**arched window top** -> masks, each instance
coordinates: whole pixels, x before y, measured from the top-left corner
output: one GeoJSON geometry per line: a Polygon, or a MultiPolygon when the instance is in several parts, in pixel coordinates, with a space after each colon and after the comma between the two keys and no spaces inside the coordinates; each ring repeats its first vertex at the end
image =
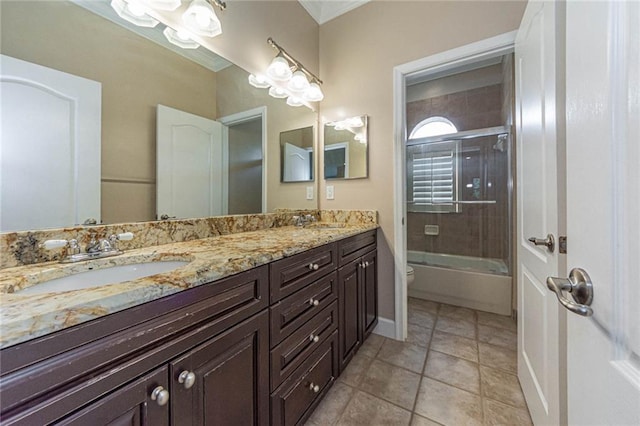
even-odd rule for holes
{"type": "Polygon", "coordinates": [[[417,124],[411,132],[409,139],[414,139],[447,134],[458,132],[456,128],[452,122],[444,117],[438,116],[434,116],[426,119],[417,124]]]}

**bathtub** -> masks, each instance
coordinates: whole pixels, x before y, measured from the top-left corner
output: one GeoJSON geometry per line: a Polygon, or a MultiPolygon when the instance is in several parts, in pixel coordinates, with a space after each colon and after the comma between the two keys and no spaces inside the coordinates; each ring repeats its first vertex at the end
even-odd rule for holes
{"type": "Polygon", "coordinates": [[[409,296],[424,299],[505,315],[511,315],[512,293],[512,277],[508,275],[508,269],[505,263],[501,260],[412,251],[407,251],[407,263],[414,268],[415,280],[408,292],[409,296]]]}

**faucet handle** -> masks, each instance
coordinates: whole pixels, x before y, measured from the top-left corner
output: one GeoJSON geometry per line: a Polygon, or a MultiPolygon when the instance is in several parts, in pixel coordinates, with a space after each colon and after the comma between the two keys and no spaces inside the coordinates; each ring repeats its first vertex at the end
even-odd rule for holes
{"type": "Polygon", "coordinates": [[[40,244],[39,245],[40,248],[44,248],[46,250],[52,250],[54,249],[66,247],[69,242],[67,240],[59,239],[55,239],[53,240],[47,240],[40,244]]]}
{"type": "Polygon", "coordinates": [[[128,241],[133,239],[134,238],[134,234],[131,232],[127,232],[123,233],[117,234],[117,239],[121,241],[128,241]]]}

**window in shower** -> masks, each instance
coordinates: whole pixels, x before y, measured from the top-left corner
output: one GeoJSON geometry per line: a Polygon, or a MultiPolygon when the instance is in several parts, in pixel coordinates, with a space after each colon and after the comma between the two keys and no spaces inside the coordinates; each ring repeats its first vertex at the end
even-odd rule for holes
{"type": "Polygon", "coordinates": [[[440,213],[451,213],[459,211],[458,196],[458,168],[458,157],[459,141],[451,141],[438,144],[421,144],[408,147],[407,152],[407,168],[408,174],[407,179],[408,211],[417,212],[440,213]]]}

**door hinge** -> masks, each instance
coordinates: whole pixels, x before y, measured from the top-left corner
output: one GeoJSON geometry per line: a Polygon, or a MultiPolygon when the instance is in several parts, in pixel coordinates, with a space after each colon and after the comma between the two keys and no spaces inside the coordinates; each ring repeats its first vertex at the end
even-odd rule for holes
{"type": "Polygon", "coordinates": [[[566,254],[567,252],[567,237],[565,236],[559,236],[559,253],[562,254],[566,254]]]}

